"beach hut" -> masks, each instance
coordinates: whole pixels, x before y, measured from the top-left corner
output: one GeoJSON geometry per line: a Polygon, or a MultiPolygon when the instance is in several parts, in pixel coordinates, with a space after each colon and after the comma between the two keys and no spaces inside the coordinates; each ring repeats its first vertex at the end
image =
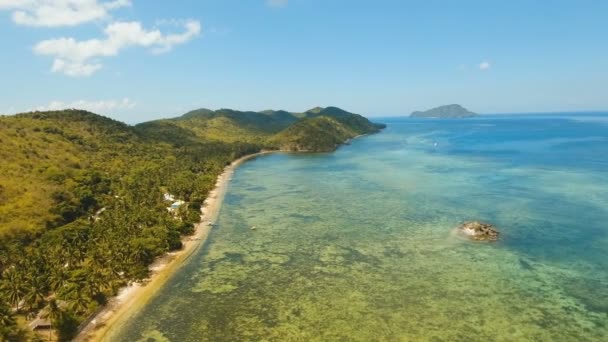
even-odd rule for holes
{"type": "Polygon", "coordinates": [[[43,318],[39,316],[29,323],[29,327],[34,331],[46,330],[50,330],[52,328],[51,321],[47,318],[43,318]]]}
{"type": "Polygon", "coordinates": [[[180,200],[176,201],[171,205],[171,208],[175,210],[180,208],[185,202],[180,200]]]}
{"type": "Polygon", "coordinates": [[[185,202],[181,200],[176,200],[178,201],[173,202],[170,207],[167,207],[167,210],[171,213],[175,214],[180,207],[184,204],[185,204],[185,202]]]}

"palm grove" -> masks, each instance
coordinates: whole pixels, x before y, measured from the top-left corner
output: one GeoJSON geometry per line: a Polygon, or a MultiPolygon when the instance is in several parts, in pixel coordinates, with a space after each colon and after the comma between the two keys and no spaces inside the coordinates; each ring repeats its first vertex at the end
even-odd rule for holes
{"type": "Polygon", "coordinates": [[[0,338],[8,340],[26,340],[40,337],[27,330],[24,323],[36,316],[49,320],[60,339],[68,339],[76,333],[79,325],[100,307],[124,285],[148,277],[148,265],[165,252],[181,248],[181,237],[191,233],[200,219],[201,205],[225,166],[238,157],[265,149],[309,151],[331,151],[347,139],[363,134],[377,132],[382,126],[334,107],[328,107],[297,114],[280,111],[250,112],[197,110],[175,119],[160,120],[132,126],[84,111],[37,112],[0,117],[0,278],[0,338]],[[174,212],[166,210],[165,192],[186,202],[174,212]]]}

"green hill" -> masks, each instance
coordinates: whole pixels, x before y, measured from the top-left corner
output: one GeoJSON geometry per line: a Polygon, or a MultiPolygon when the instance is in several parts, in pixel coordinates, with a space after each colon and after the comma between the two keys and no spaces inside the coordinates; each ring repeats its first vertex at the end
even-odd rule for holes
{"type": "Polygon", "coordinates": [[[139,146],[140,139],[131,127],[119,122],[90,113],[81,111],[65,111],[61,112],[30,113],[0,118],[0,156],[3,161],[0,165],[0,236],[22,232],[36,232],[46,227],[53,227],[81,216],[98,202],[99,198],[82,189],[83,185],[104,187],[107,182],[106,175],[121,163],[126,162],[126,156],[131,155],[128,159],[136,159],[139,153],[132,150],[130,146],[139,146]],[[111,159],[111,163],[102,163],[111,159]]]}
{"type": "Polygon", "coordinates": [[[200,109],[187,113],[178,118],[166,120],[180,127],[191,130],[200,138],[204,139],[222,141],[245,141],[258,143],[262,143],[268,137],[281,131],[300,119],[292,114],[285,111],[267,111],[263,112],[239,111],[227,109],[222,109],[215,111],[204,109],[200,109]]]}
{"type": "Polygon", "coordinates": [[[385,126],[372,123],[361,115],[350,113],[339,108],[333,107],[322,108],[318,107],[302,113],[293,113],[285,111],[266,110],[261,112],[241,111],[222,109],[215,111],[207,109],[201,109],[189,112],[177,118],[153,121],[137,125],[135,129],[147,136],[154,136],[162,140],[180,145],[199,139],[207,141],[237,142],[246,142],[258,145],[262,148],[301,151],[331,151],[338,145],[349,139],[359,135],[377,132],[385,126]],[[322,120],[306,120],[320,117],[329,117],[332,121],[322,120]]]}
{"type": "Polygon", "coordinates": [[[326,108],[315,108],[302,114],[305,118],[284,130],[273,137],[270,141],[271,145],[275,145],[282,150],[295,151],[320,152],[326,152],[335,150],[338,146],[353,138],[365,134],[376,133],[386,126],[379,124],[375,124],[360,115],[350,113],[335,107],[330,107],[326,108]]]}
{"type": "Polygon", "coordinates": [[[321,152],[332,151],[347,140],[358,135],[355,131],[340,122],[334,118],[326,116],[321,116],[303,119],[275,136],[270,141],[271,144],[282,150],[308,152],[321,152]]]}
{"type": "Polygon", "coordinates": [[[378,124],[370,122],[368,119],[358,114],[355,114],[348,112],[336,107],[318,108],[318,107],[305,113],[307,117],[312,117],[325,116],[333,118],[358,134],[364,134],[376,133],[387,126],[383,124],[378,124]]]}
{"type": "MultiPolygon", "coordinates": [[[[75,110],[30,113],[0,117],[0,219],[0,312],[10,312],[13,308],[23,317],[62,302],[62,319],[54,323],[63,339],[69,339],[70,331],[127,283],[146,278],[150,262],[165,252],[181,247],[181,236],[192,232],[194,226],[200,219],[200,207],[226,165],[238,157],[265,149],[281,149],[293,151],[330,151],[354,136],[378,131],[381,127],[358,115],[330,107],[297,114],[284,111],[245,112],[226,109],[215,111],[201,109],[173,119],[158,120],[132,126],[85,111],[75,110]],[[173,215],[166,210],[165,192],[185,202],[173,215]]],[[[0,339],[9,337],[13,330],[0,330],[0,339]]]]}
{"type": "MultiPolygon", "coordinates": [[[[180,117],[143,123],[133,127],[117,121],[84,111],[74,110],[30,113],[0,117],[0,155],[3,161],[0,166],[0,237],[28,232],[35,235],[48,228],[57,227],[89,214],[100,206],[123,176],[142,164],[164,165],[173,158],[182,157],[183,151],[217,150],[227,154],[219,159],[219,166],[245,151],[255,151],[263,149],[276,149],[300,151],[331,151],[345,141],[358,135],[377,132],[381,126],[373,124],[363,117],[334,107],[312,109],[300,114],[283,111],[246,112],[223,109],[216,111],[201,109],[187,113],[180,117]]],[[[190,155],[189,158],[204,158],[190,155]]]]}

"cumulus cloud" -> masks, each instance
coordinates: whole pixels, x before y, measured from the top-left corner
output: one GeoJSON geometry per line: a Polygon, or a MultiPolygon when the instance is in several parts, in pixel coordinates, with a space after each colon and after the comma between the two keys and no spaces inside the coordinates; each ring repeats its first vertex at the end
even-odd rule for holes
{"type": "Polygon", "coordinates": [[[479,65],[479,69],[483,71],[488,70],[491,68],[491,63],[487,61],[482,61],[479,65]]]}
{"type": "Polygon", "coordinates": [[[75,26],[84,23],[104,18],[109,16],[109,12],[122,7],[131,6],[131,0],[125,0],[102,1],[94,0],[0,0],[0,10],[8,10],[12,11],[12,18],[14,22],[20,25],[49,27],[70,26],[75,26]]]}
{"type": "Polygon", "coordinates": [[[268,7],[277,8],[284,7],[288,5],[289,0],[267,0],[266,2],[268,7]]]}
{"type": "Polygon", "coordinates": [[[100,100],[96,101],[80,100],[67,103],[60,101],[52,101],[46,105],[37,107],[31,110],[34,111],[48,111],[52,110],[75,109],[87,110],[88,111],[100,114],[105,114],[113,111],[131,109],[135,107],[137,104],[128,98],[124,98],[120,100],[100,100]]]}
{"type": "Polygon", "coordinates": [[[39,42],[34,48],[35,54],[53,56],[54,60],[51,71],[63,73],[68,76],[76,77],[89,76],[103,67],[98,58],[116,56],[122,49],[134,46],[149,48],[154,53],[161,53],[169,51],[176,45],[182,44],[199,35],[201,31],[200,22],[191,20],[184,23],[184,32],[176,34],[163,34],[158,29],[147,30],[138,22],[115,22],[108,25],[104,31],[106,37],[102,39],[94,39],[79,41],[73,38],[64,38],[52,39],[39,42]]]}

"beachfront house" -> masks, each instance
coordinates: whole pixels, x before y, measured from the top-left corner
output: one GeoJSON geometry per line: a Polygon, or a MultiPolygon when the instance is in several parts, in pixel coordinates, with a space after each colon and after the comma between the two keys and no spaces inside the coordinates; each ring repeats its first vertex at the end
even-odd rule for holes
{"type": "Polygon", "coordinates": [[[167,210],[171,213],[175,214],[180,207],[185,204],[185,201],[179,200],[177,200],[172,203],[170,207],[167,207],[167,210]]]}
{"type": "Polygon", "coordinates": [[[52,327],[50,319],[37,316],[33,321],[29,323],[29,326],[33,331],[50,330],[52,327]]]}

